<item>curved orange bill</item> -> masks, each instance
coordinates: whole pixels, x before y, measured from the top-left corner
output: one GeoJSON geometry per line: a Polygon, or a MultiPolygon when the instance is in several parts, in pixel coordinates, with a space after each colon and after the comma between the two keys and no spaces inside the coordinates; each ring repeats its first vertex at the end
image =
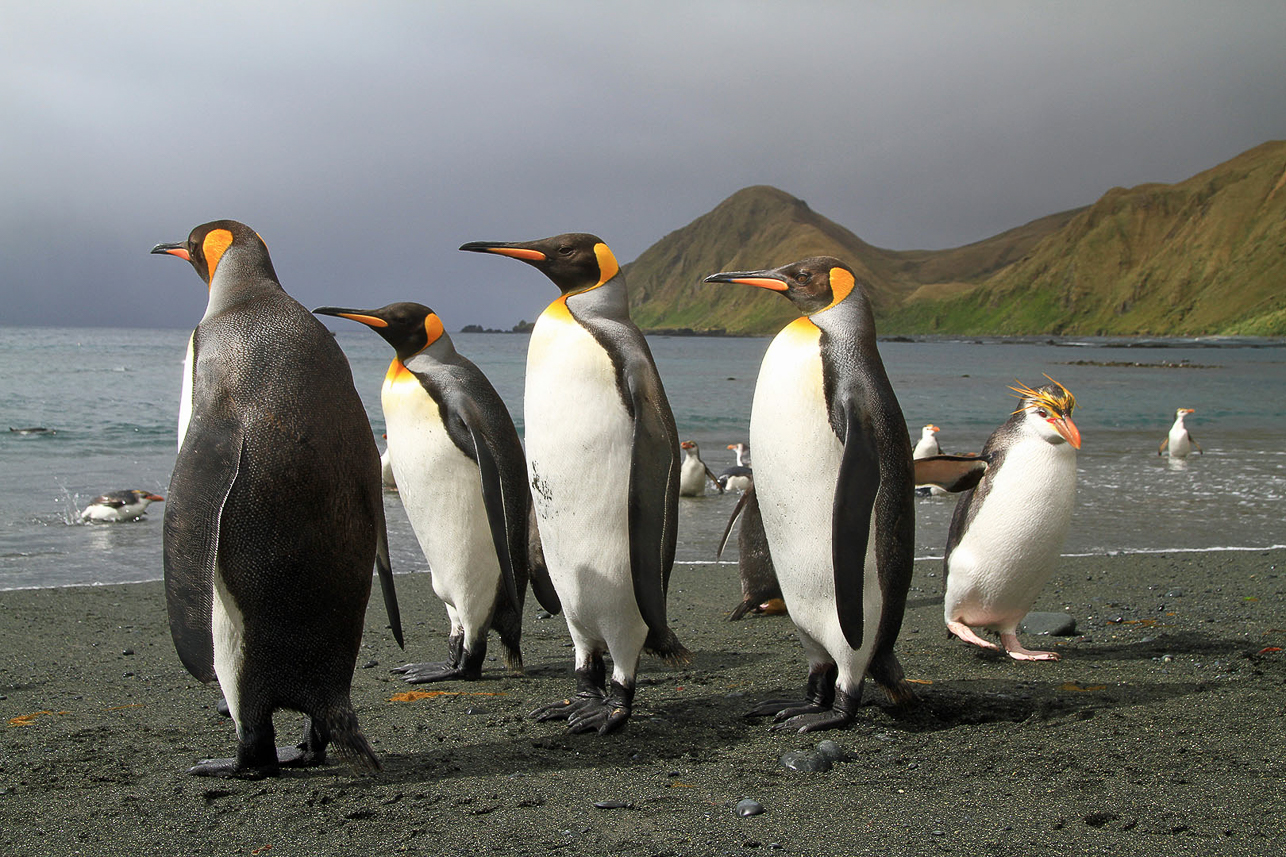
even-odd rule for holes
{"type": "Polygon", "coordinates": [[[704,278],[703,282],[712,283],[732,283],[748,285],[780,292],[788,291],[789,287],[785,281],[777,277],[765,276],[766,272],[727,272],[710,275],[704,278]]]}
{"type": "Polygon", "coordinates": [[[1069,415],[1065,417],[1050,417],[1047,420],[1067,442],[1077,449],[1081,448],[1081,437],[1078,429],[1069,415]]]}
{"type": "Polygon", "coordinates": [[[524,261],[532,262],[545,261],[548,257],[542,252],[534,249],[512,246],[500,243],[480,242],[469,242],[458,248],[463,251],[492,253],[524,261]]]}
{"type": "Polygon", "coordinates": [[[190,262],[191,260],[190,255],[186,247],[186,242],[181,243],[164,243],[155,245],[150,252],[152,254],[169,254],[190,262]]]}

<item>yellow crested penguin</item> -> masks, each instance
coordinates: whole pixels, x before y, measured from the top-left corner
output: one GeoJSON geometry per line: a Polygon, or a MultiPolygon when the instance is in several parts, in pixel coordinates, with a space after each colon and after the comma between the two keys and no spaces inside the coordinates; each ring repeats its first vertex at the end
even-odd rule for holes
{"type": "Polygon", "coordinates": [[[80,520],[87,522],[120,522],[140,520],[146,513],[147,507],[153,502],[162,502],[164,497],[145,490],[129,489],[117,491],[112,491],[95,497],[80,514],[80,520]]]}
{"type": "Polygon", "coordinates": [[[1066,388],[1049,378],[1051,383],[1033,389],[1021,384],[1012,388],[1021,400],[1018,408],[988,439],[980,455],[989,465],[977,486],[960,497],[950,525],[944,560],[945,578],[944,616],[948,632],[974,645],[993,650],[999,647],[976,634],[974,627],[997,631],[1006,652],[1016,660],[1058,660],[1057,652],[1028,650],[1019,643],[1016,630],[1051,574],[1069,528],[1076,492],[1076,456],[1082,440],[1072,417],[1076,399],[1066,388]]]}
{"type": "Polygon", "coordinates": [[[753,486],[753,470],[750,464],[748,445],[743,442],[739,442],[735,444],[729,444],[726,448],[733,451],[736,459],[736,463],[722,471],[718,478],[719,484],[725,488],[745,492],[753,486]]]}
{"type": "Polygon", "coordinates": [[[533,711],[538,720],[566,719],[572,732],[608,733],[624,725],[630,717],[640,654],[644,649],[677,664],[691,657],[667,624],[665,599],[675,552],[679,479],[679,443],[675,422],[647,342],[629,316],[625,280],[610,248],[594,235],[576,233],[523,243],[472,242],[459,249],[496,254],[524,261],[544,273],[562,292],[539,316],[531,335],[527,365],[524,420],[528,472],[545,558],[575,646],[576,695],[533,711]],[[603,654],[609,654],[614,664],[609,688],[603,654]]]}
{"type": "MultiPolygon", "coordinates": [[[[504,403],[482,371],[456,350],[437,313],[419,303],[401,302],[370,310],[322,307],[313,313],[345,318],[367,325],[392,345],[396,353],[383,382],[381,397],[390,459],[400,497],[429,566],[435,593],[446,607],[450,624],[448,662],[407,664],[394,670],[411,683],[480,678],[486,653],[488,628],[495,627],[503,646],[506,667],[520,673],[522,612],[530,571],[528,556],[530,501],[522,444],[504,403]]],[[[558,613],[557,598],[541,597],[541,580],[533,580],[539,600],[551,612],[558,613]]],[[[553,596],[547,580],[543,592],[553,596]]]]}
{"type": "Polygon", "coordinates": [[[377,448],[345,356],[328,330],[281,288],[264,241],[239,221],[221,220],[197,226],[183,242],[156,245],[151,252],[188,260],[208,286],[208,308],[189,341],[180,402],[179,449],[167,498],[163,538],[164,576],[171,632],[181,661],[197,679],[220,683],[239,740],[235,759],[210,759],[189,770],[194,774],[253,778],[277,774],[279,766],[324,765],[328,743],[357,768],[377,769],[380,764],[360,728],[350,701],[351,680],[361,640],[373,566],[377,565],[395,638],[402,640],[388,557],[377,448]],[[306,715],[302,742],[291,748],[275,747],[273,711],[291,709],[306,715]]]}
{"type": "Polygon", "coordinates": [[[754,487],[781,591],[810,663],[805,700],[770,700],[753,709],[750,716],[775,715],[777,728],[804,732],[841,727],[851,722],[860,702],[863,682],[868,671],[897,704],[914,698],[892,649],[902,621],[912,571],[914,527],[912,452],[904,419],[878,352],[870,303],[851,268],[833,257],[814,257],[772,270],[720,273],[706,277],[705,282],[746,284],[782,293],[804,314],[776,335],[762,361],[753,401],[749,440],[756,456],[754,487]]]}
{"type": "Polygon", "coordinates": [[[693,441],[683,441],[681,445],[684,455],[681,467],[679,496],[695,497],[705,495],[707,480],[714,483],[719,493],[724,493],[724,487],[700,456],[699,445],[693,441]]]}
{"type": "Polygon", "coordinates": [[[1167,453],[1171,459],[1186,459],[1194,446],[1199,454],[1203,454],[1203,450],[1185,426],[1185,419],[1188,414],[1195,413],[1195,409],[1187,408],[1177,408],[1176,413],[1176,418],[1167,436],[1161,443],[1158,451],[1158,455],[1167,453]]]}

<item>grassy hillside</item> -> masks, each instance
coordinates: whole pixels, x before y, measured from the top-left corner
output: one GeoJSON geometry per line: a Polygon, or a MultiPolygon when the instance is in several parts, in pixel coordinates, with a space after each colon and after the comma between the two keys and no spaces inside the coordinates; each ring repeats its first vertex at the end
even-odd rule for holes
{"type": "Polygon", "coordinates": [[[1045,217],[980,242],[953,249],[896,251],[874,247],[783,191],[761,185],[737,192],[709,213],[665,237],[625,267],[631,290],[634,319],[646,329],[686,328],[756,334],[773,332],[795,315],[785,300],[757,289],[702,285],[700,279],[712,272],[773,267],[811,255],[830,254],[845,260],[867,281],[882,333],[1286,335],[1286,141],[1269,142],[1178,184],[1112,189],[1092,206],[1045,217]]]}

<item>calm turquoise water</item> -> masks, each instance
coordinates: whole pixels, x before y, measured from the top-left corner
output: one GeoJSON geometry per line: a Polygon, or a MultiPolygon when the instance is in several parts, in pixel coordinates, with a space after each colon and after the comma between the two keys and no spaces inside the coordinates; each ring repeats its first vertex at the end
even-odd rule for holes
{"type": "MultiPolygon", "coordinates": [[[[976,451],[1013,408],[1006,387],[1016,379],[1034,385],[1048,372],[1078,397],[1076,420],[1083,436],[1077,511],[1065,553],[1275,546],[1286,542],[1286,347],[1205,347],[1129,348],[1093,341],[1066,344],[994,342],[884,342],[880,347],[913,437],[929,421],[941,427],[940,441],[946,451],[976,451]],[[1197,408],[1187,422],[1206,452],[1177,469],[1155,453],[1179,406],[1197,408]],[[1207,368],[1170,369],[1068,364],[1078,361],[1159,363],[1185,361],[1207,368]]],[[[174,457],[180,371],[188,330],[0,328],[0,589],[149,580],[161,577],[161,504],[141,523],[82,526],[76,514],[95,494],[134,487],[165,493],[174,457]],[[3,429],[44,425],[56,432],[22,436],[3,429]]],[[[716,473],[734,461],[726,444],[746,439],[754,379],[768,339],[654,337],[650,341],[683,437],[700,443],[703,457],[716,473]]],[[[456,346],[487,372],[521,426],[521,401],[527,336],[455,334],[456,346]]],[[[736,498],[715,495],[681,500],[679,562],[709,561],[736,498]]],[[[377,436],[384,431],[378,391],[392,352],[377,335],[336,327],[377,436]]],[[[917,554],[941,556],[954,499],[918,500],[917,554]]],[[[424,571],[425,565],[395,494],[386,495],[395,570],[424,571]]]]}

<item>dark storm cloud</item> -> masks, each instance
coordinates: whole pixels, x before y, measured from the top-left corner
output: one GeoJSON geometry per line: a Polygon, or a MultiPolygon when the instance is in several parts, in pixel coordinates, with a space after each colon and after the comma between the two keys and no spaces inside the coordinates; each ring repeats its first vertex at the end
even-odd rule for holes
{"type": "Polygon", "coordinates": [[[146,255],[152,243],[182,239],[198,222],[225,217],[244,220],[266,237],[286,288],[308,306],[417,299],[436,307],[451,328],[474,322],[503,327],[537,314],[554,289],[526,266],[456,252],[463,241],[529,239],[569,230],[597,231],[625,262],[747,184],[778,185],[876,245],[897,249],[953,247],[1092,200],[1114,185],[1177,181],[1286,132],[1285,6],[1279,3],[649,3],[634,10],[597,2],[595,3],[60,4],[55,9],[6,9],[0,33],[0,169],[6,201],[0,219],[0,266],[7,323],[190,327],[204,308],[203,287],[185,265],[146,255]]]}

